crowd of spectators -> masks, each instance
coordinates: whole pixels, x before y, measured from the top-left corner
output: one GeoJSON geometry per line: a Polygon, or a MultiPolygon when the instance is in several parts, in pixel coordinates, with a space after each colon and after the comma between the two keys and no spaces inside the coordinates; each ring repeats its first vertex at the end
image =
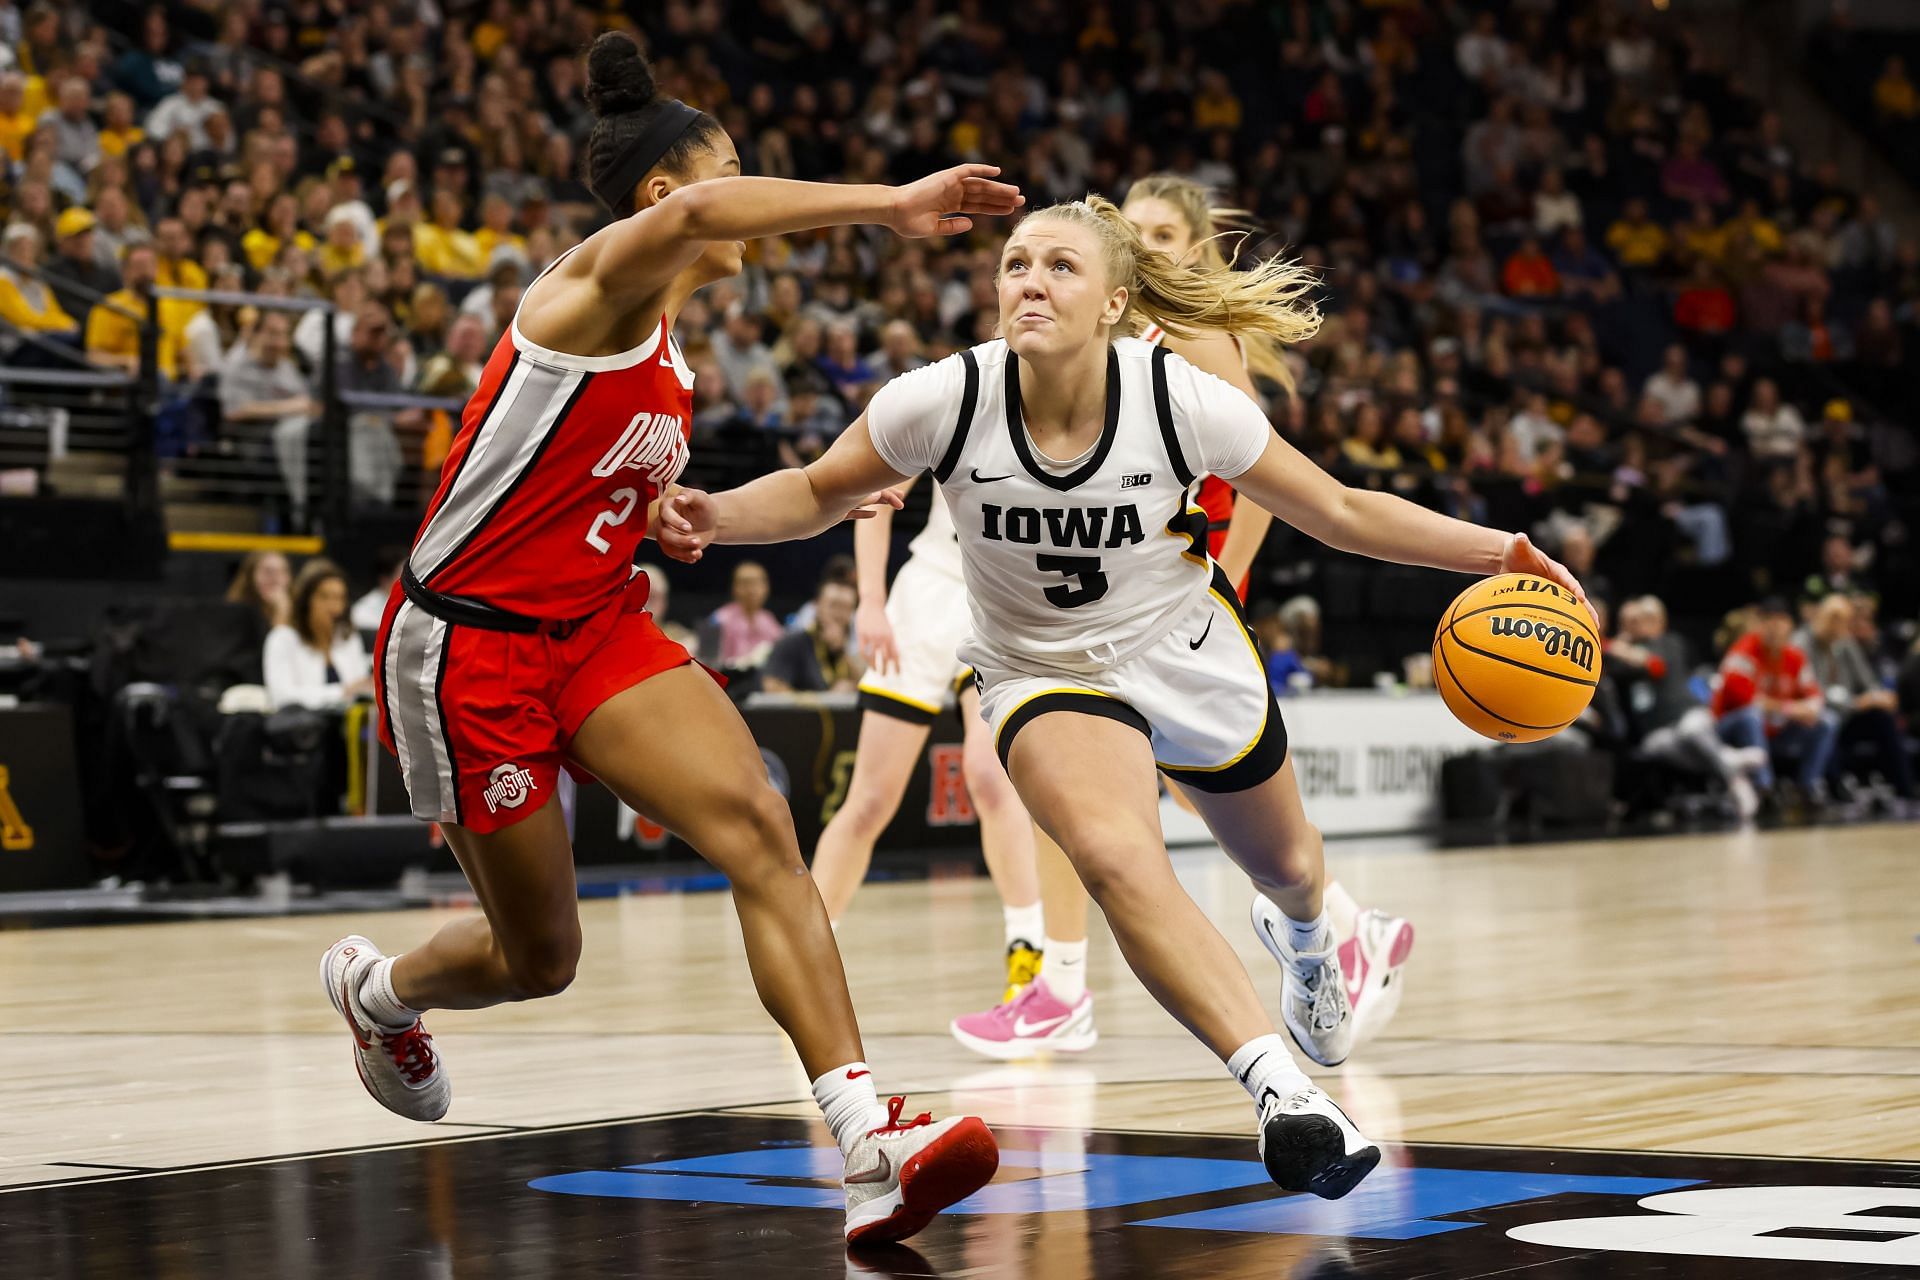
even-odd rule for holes
{"type": "MultiPolygon", "coordinates": [[[[1039,204],[1096,189],[1118,197],[1142,172],[1166,168],[1206,182],[1272,232],[1248,251],[1287,249],[1324,268],[1331,321],[1293,356],[1301,394],[1270,403],[1277,427],[1328,467],[1468,515],[1489,517],[1482,482],[1524,485],[1552,533],[1578,521],[1604,546],[1627,516],[1628,545],[1711,567],[1735,558],[1758,576],[1841,528],[1864,568],[1888,535],[1887,472],[1913,466],[1912,432],[1881,418],[1920,302],[1920,249],[1827,163],[1795,154],[1775,113],[1742,91],[1684,26],[1652,29],[1626,6],[1546,0],[1511,5],[1290,3],[913,5],[672,0],[638,18],[665,86],[722,119],[754,173],[896,182],[962,158],[1001,162],[1039,204]]],[[[137,316],[155,320],[159,372],[220,406],[213,430],[276,462],[282,500],[296,524],[307,516],[313,412],[289,379],[315,380],[325,313],[300,316],[291,343],[258,332],[271,309],[151,300],[150,285],[227,287],[334,302],[340,386],[464,396],[531,276],[603,219],[578,180],[586,112],[579,50],[613,16],[588,4],[232,3],[147,9],[130,40],[73,4],[0,5],[0,150],[7,160],[0,315],[105,367],[138,362],[137,316]]],[[[889,376],[990,335],[994,227],[945,243],[903,243],[860,228],[758,242],[745,275],[696,297],[679,322],[696,368],[701,442],[756,467],[814,456],[889,376]]],[[[349,427],[354,497],[374,506],[413,502],[444,449],[445,417],[355,413],[349,427]]],[[[42,343],[16,343],[15,358],[45,359],[42,343]]]]}
{"type": "MultiPolygon", "coordinates": [[[[1327,325],[1288,355],[1299,393],[1262,382],[1275,428],[1335,474],[1464,516],[1532,530],[1616,606],[1629,645],[1648,611],[1624,607],[1688,570],[1713,572],[1739,602],[1837,580],[1849,601],[1875,601],[1887,645],[1915,610],[1912,526],[1920,453],[1897,378],[1920,317],[1920,243],[1821,156],[1799,154],[1776,112],[1754,97],[1685,23],[1603,0],[1193,0],[1189,3],[803,0],[669,0],[630,11],[558,0],[469,5],[343,0],[155,6],[119,34],[82,4],[0,0],[0,316],[41,341],[12,338],[10,360],[44,360],[63,343],[103,368],[138,362],[138,318],[152,318],[160,375],[219,409],[208,431],[271,463],[290,522],[306,521],[326,313],[152,299],[150,286],[220,287],[332,302],[340,388],[465,396],[532,276],[603,221],[578,173],[586,128],[581,51],[609,23],[634,22],[664,88],[720,118],[750,173],[896,183],[963,159],[998,162],[1038,206],[1169,170],[1210,185],[1257,225],[1240,250],[1297,254],[1324,272],[1327,325]]],[[[889,377],[992,335],[996,225],[945,241],[901,241],[866,227],[774,238],[750,245],[746,273],[696,295],[678,319],[680,341],[696,371],[696,466],[742,474],[815,456],[889,377]]],[[[446,451],[446,414],[347,414],[352,489],[359,502],[407,510],[446,451]]],[[[765,631],[765,575],[741,582],[716,625],[723,663],[784,645],[765,631]]],[[[842,599],[833,591],[785,668],[842,685],[842,599]]],[[[1912,115],[1915,89],[1892,63],[1873,89],[1884,113],[1912,115]]],[[[1279,659],[1278,685],[1339,678],[1323,656],[1279,659]]],[[[1275,653],[1290,654],[1300,632],[1276,615],[1266,625],[1275,653]]],[[[1282,529],[1268,546],[1268,565],[1299,551],[1282,529]]]]}

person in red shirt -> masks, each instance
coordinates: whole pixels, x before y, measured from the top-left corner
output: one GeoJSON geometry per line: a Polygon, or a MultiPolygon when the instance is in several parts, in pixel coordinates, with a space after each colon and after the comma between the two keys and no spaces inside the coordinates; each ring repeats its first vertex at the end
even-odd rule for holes
{"type": "Polygon", "coordinates": [[[1537,239],[1528,236],[1506,262],[1502,274],[1503,289],[1511,296],[1526,298],[1550,298],[1559,295],[1560,285],[1558,275],[1551,261],[1543,251],[1537,239]]]}
{"type": "Polygon", "coordinates": [[[1756,774],[1756,782],[1764,788],[1774,785],[1773,768],[1797,761],[1796,780],[1809,799],[1817,801],[1824,797],[1824,777],[1836,741],[1837,725],[1810,670],[1805,653],[1790,642],[1794,619],[1785,600],[1771,598],[1759,604],[1748,632],[1731,645],[1721,662],[1719,679],[1711,706],[1721,740],[1735,748],[1766,747],[1771,765],[1756,774]]]}
{"type": "Polygon", "coordinates": [[[1692,276],[1676,294],[1673,313],[1675,325],[1685,331],[1705,335],[1725,334],[1733,328],[1738,315],[1733,295],[1715,275],[1712,264],[1703,259],[1695,264],[1692,276]]]}

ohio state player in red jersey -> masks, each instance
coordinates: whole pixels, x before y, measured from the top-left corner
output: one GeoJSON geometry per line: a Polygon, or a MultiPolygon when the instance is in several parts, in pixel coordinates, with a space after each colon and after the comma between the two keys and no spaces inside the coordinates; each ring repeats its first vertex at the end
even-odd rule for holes
{"type": "MultiPolygon", "coordinates": [[[[434,498],[385,614],[375,658],[382,740],[399,755],[415,816],[441,823],[485,913],[447,925],[420,947],[389,958],[357,934],[337,942],[321,961],[324,987],[354,1035],[356,1067],[367,1090],[391,1110],[414,1119],[437,1120],[451,1104],[448,1076],[418,1018],[428,1008],[474,1008],[556,994],[572,981],[581,944],[570,844],[555,790],[562,767],[603,780],[628,804],[678,833],[729,876],[756,989],[805,1064],[827,1123],[847,1155],[848,1240],[899,1240],[984,1183],[998,1163],[994,1140],[977,1117],[905,1120],[879,1105],[827,917],[798,850],[786,801],[769,785],[758,751],[732,703],[646,611],[646,579],[631,574],[634,552],[687,460],[692,377],[672,337],[673,318],[696,289],[740,271],[745,239],[831,225],[873,223],[912,237],[967,231],[971,214],[1010,214],[1022,200],[989,166],[964,165],[897,189],[741,177],[733,143],[710,116],[654,92],[653,76],[631,38],[609,32],[589,52],[588,100],[598,118],[588,147],[591,187],[617,218],[532,283],[467,408],[434,498]]],[[[820,530],[850,515],[845,507],[819,511],[820,530]]]]}

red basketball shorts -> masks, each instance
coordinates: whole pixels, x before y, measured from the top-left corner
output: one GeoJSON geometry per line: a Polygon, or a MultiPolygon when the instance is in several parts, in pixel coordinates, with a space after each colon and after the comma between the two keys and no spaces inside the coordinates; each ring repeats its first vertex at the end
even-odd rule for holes
{"type": "Polygon", "coordinates": [[[566,745],[591,713],[615,694],[693,660],[684,647],[664,635],[644,608],[645,591],[627,591],[562,635],[503,631],[451,622],[423,611],[396,584],[379,633],[374,662],[380,741],[398,756],[414,816],[487,834],[537,812],[553,796],[563,766],[585,781],[592,776],[565,760],[566,745]]]}

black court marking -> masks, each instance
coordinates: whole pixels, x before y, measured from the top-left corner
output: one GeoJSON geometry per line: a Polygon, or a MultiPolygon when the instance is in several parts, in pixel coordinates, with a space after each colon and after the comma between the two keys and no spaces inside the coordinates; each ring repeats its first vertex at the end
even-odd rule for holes
{"type": "Polygon", "coordinates": [[[1916,1236],[1874,1215],[1920,1206],[1920,1165],[1428,1144],[1390,1150],[1381,1170],[1341,1203],[1279,1194],[1260,1173],[1251,1136],[1001,1128],[1002,1171],[967,1214],[945,1215],[902,1250],[849,1256],[843,1247],[835,1152],[818,1122],[729,1112],[692,1113],[27,1188],[0,1196],[0,1275],[336,1278],[381,1275],[751,1278],[764,1276],[967,1275],[1063,1280],[1122,1278],[1526,1277],[1530,1280],[1665,1277],[1753,1280],[1912,1277],[1916,1236]],[[1700,1230],[1661,1231],[1685,1212],[1700,1230]]]}

